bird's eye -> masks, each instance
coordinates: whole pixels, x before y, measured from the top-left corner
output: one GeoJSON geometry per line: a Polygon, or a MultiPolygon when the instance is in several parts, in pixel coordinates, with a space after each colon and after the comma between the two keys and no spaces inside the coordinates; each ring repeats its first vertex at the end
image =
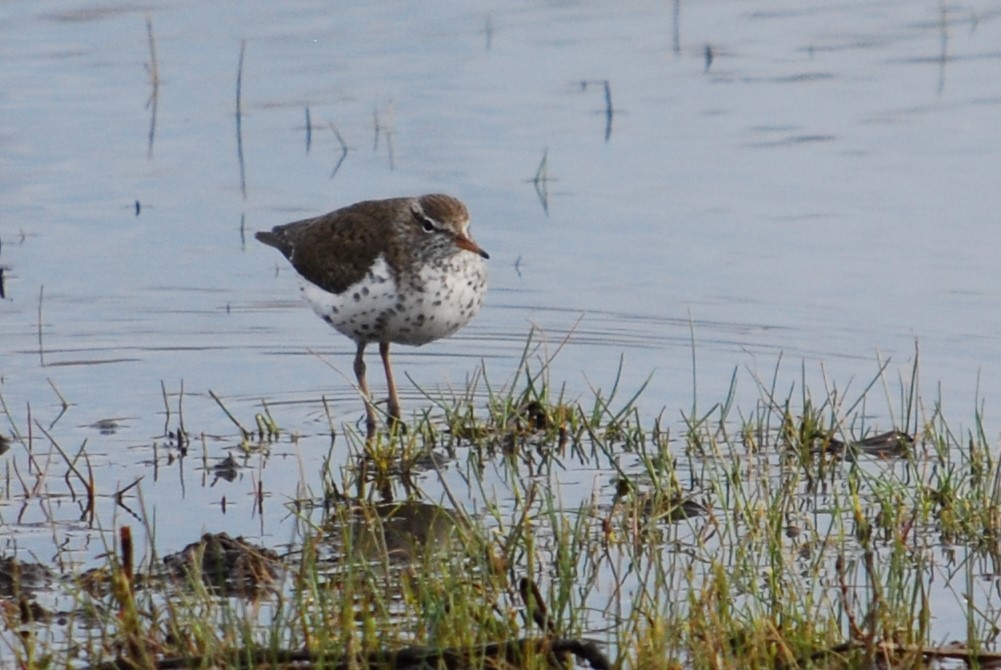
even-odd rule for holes
{"type": "Polygon", "coordinates": [[[435,231],[436,229],[435,223],[429,218],[423,218],[422,223],[422,227],[425,232],[430,233],[435,231]]]}

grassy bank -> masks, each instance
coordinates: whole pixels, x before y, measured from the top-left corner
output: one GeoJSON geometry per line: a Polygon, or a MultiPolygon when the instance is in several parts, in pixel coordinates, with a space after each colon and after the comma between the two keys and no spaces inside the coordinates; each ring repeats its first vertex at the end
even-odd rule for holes
{"type": "MultiPolygon", "coordinates": [[[[817,393],[798,382],[786,396],[763,382],[754,407],[738,408],[733,397],[684,412],[684,429],[672,435],[663,416],[642,416],[634,404],[642,389],[595,389],[586,400],[567,400],[548,375],[547,361],[530,362],[510,381],[494,386],[483,373],[449,396],[428,393],[426,412],[403,429],[369,442],[336,426],[324,469],[287,503],[289,539],[276,547],[210,532],[169,557],[131,543],[131,524],[153,525],[144,509],[139,521],[119,524],[105,563],[80,574],[11,554],[0,567],[3,630],[0,654],[8,667],[374,667],[552,667],[574,657],[598,666],[645,668],[909,667],[948,657],[983,664],[993,661],[1001,609],[996,585],[1001,563],[1001,468],[978,414],[965,431],[955,430],[909,378],[887,393],[880,373],[852,404],[832,392],[817,393]],[[865,397],[876,389],[889,396],[896,415],[887,426],[865,415],[865,397]]],[[[240,429],[244,450],[300,439],[273,408],[245,418],[213,396],[240,429]]],[[[6,410],[12,428],[5,498],[23,503],[35,495],[16,463],[30,446],[36,456],[46,436],[34,436],[6,410]]],[[[51,467],[87,488],[86,458],[60,450],[65,468],[51,467]]]]}

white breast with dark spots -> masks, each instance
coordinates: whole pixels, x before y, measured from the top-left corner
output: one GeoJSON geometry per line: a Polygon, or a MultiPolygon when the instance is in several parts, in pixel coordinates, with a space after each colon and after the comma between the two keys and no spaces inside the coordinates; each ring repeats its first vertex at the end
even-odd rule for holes
{"type": "Polygon", "coordinates": [[[340,332],[356,341],[375,342],[384,341],[414,345],[420,345],[451,335],[469,321],[480,309],[486,290],[486,269],[482,259],[470,253],[462,253],[442,265],[432,264],[421,266],[417,273],[402,277],[403,288],[398,286],[384,259],[380,256],[364,278],[340,294],[332,294],[309,282],[304,282],[302,288],[303,296],[317,314],[340,332]]]}

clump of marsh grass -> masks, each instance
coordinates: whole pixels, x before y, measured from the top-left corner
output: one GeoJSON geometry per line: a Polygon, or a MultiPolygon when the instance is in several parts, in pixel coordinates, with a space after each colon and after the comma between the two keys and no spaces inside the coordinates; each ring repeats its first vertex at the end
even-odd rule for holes
{"type": "MultiPolygon", "coordinates": [[[[516,375],[496,386],[482,367],[461,389],[426,394],[433,406],[402,429],[367,439],[345,430],[339,460],[329,448],[318,482],[303,482],[288,504],[291,529],[281,551],[214,534],[202,550],[193,542],[186,571],[168,570],[150,545],[144,562],[122,540],[105,554],[108,565],[85,580],[50,580],[49,589],[68,592],[72,606],[39,610],[39,588],[12,574],[33,572],[22,560],[9,570],[19,587],[4,591],[0,573],[1,654],[25,669],[86,664],[96,668],[198,666],[287,667],[560,667],[571,654],[597,668],[609,663],[593,644],[599,641],[619,667],[808,668],[918,667],[943,658],[983,664],[994,661],[1001,597],[985,581],[1001,564],[1001,467],[978,406],[972,428],[962,432],[947,422],[937,401],[926,414],[918,392],[917,363],[891,393],[885,380],[887,362],[855,396],[829,385],[808,390],[805,368],[788,392],[779,393],[779,366],[768,383],[752,377],[759,399],[748,411],[738,407],[736,371],[728,394],[703,413],[693,406],[673,433],[666,412],[649,419],[636,409],[643,388],[625,390],[618,376],[607,391],[592,387],[581,400],[550,379],[550,357],[529,341],[516,375]],[[267,588],[227,591],[205,573],[226,571],[228,553],[268,556],[267,588]],[[882,386],[887,410],[872,409],[882,386]],[[956,637],[963,645],[940,645],[956,637]]],[[[265,407],[249,430],[213,395],[239,433],[233,442],[270,444],[301,433],[265,407]]],[[[58,456],[54,435],[20,426],[0,399],[11,428],[11,455],[30,446],[35,461],[44,440],[58,456]]],[[[85,455],[50,460],[51,473],[75,481],[85,455]]]]}

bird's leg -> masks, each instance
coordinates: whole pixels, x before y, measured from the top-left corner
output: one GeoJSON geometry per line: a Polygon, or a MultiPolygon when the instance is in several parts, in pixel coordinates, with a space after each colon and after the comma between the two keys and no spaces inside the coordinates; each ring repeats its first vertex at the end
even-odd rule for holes
{"type": "Polygon", "coordinates": [[[402,424],[401,417],[401,410],[397,390],[391,368],[390,359],[390,342],[380,342],[380,355],[382,359],[385,371],[389,396],[389,406],[388,410],[391,427],[393,423],[402,424]]]}
{"type": "Polygon", "coordinates": [[[354,370],[359,387],[365,403],[366,415],[366,419],[367,439],[371,440],[375,437],[377,426],[377,420],[374,405],[366,381],[366,366],[364,360],[364,352],[366,344],[360,341],[357,346],[356,356],[354,362],[354,370]]]}

